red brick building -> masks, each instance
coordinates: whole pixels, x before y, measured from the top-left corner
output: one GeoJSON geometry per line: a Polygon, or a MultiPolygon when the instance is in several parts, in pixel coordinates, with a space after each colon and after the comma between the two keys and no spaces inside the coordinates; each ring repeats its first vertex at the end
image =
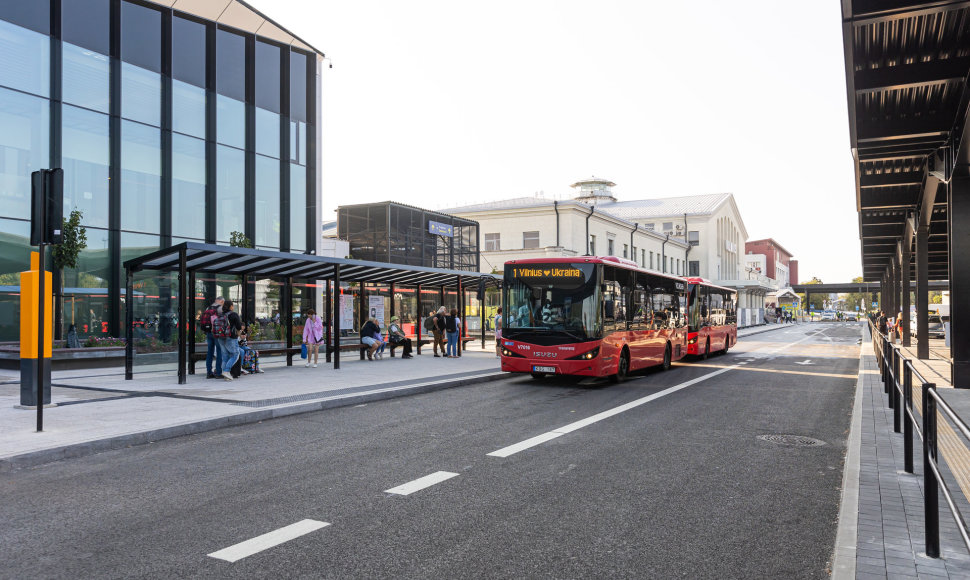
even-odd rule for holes
{"type": "Polygon", "coordinates": [[[760,240],[748,241],[745,245],[745,254],[749,256],[763,256],[764,269],[760,273],[776,281],[783,287],[798,283],[798,261],[792,259],[792,254],[774,240],[769,238],[760,240]]]}

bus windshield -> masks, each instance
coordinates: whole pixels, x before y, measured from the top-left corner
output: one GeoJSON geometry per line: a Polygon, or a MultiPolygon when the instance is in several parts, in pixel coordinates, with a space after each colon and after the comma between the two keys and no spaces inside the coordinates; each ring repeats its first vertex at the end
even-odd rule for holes
{"type": "Polygon", "coordinates": [[[505,305],[503,337],[511,339],[532,340],[543,335],[550,335],[575,342],[595,339],[602,336],[600,296],[596,264],[581,263],[577,264],[508,264],[505,269],[504,298],[505,305]]]}

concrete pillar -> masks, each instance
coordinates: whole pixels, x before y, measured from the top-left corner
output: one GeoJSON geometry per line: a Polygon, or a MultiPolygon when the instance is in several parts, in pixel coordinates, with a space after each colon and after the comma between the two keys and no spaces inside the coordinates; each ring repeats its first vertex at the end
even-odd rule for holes
{"type": "Polygon", "coordinates": [[[911,277],[911,250],[909,245],[904,242],[902,250],[901,261],[901,284],[900,282],[901,291],[902,335],[903,346],[911,347],[910,307],[911,301],[910,297],[911,277]]]}
{"type": "Polygon", "coordinates": [[[928,244],[929,226],[918,226],[916,233],[916,300],[917,322],[917,355],[919,359],[929,359],[928,326],[928,244]]]}
{"type": "Polygon", "coordinates": [[[970,228],[966,227],[970,220],[970,174],[962,170],[958,176],[954,175],[950,183],[948,194],[949,279],[951,300],[950,309],[950,344],[952,363],[952,385],[957,388],[970,388],[970,304],[965,298],[970,295],[970,228]]]}

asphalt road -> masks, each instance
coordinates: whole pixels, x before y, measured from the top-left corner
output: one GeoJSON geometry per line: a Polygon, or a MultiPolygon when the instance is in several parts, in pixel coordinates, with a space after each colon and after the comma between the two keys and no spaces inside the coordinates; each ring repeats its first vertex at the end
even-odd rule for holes
{"type": "Polygon", "coordinates": [[[803,324],[745,339],[728,354],[676,366],[668,372],[646,372],[619,386],[557,377],[538,381],[524,377],[270,421],[81,458],[0,475],[0,578],[172,578],[176,577],[405,578],[825,578],[835,539],[844,453],[858,365],[860,326],[847,324],[803,324]],[[221,551],[283,527],[297,536],[262,550],[221,551]],[[387,491],[440,471],[442,481],[404,496],[387,491]],[[778,435],[812,438],[778,443],[758,437],[778,435]]]}

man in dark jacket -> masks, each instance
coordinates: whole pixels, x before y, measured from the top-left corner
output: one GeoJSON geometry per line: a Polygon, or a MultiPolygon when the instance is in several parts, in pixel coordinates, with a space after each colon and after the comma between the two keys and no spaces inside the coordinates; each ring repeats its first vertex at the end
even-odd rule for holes
{"type": "Polygon", "coordinates": [[[434,356],[439,357],[438,351],[440,346],[441,354],[442,356],[446,354],[445,336],[445,325],[446,321],[445,312],[445,306],[441,306],[435,314],[433,318],[434,322],[434,327],[432,331],[434,344],[434,356]]]}
{"type": "MultiPolygon", "coordinates": [[[[217,340],[223,353],[223,371],[221,374],[223,378],[230,381],[233,380],[230,372],[235,363],[239,360],[240,354],[238,342],[238,334],[242,326],[241,320],[238,314],[232,310],[234,305],[231,300],[226,300],[223,305],[222,309],[225,314],[226,320],[226,324],[229,336],[225,337],[217,337],[217,340]]],[[[244,370],[242,374],[248,374],[244,370]]]]}
{"type": "Polygon", "coordinates": [[[885,336],[888,332],[888,320],[883,311],[879,311],[878,318],[878,324],[879,332],[885,336]]]}
{"type": "Polygon", "coordinates": [[[207,379],[212,379],[219,378],[222,374],[222,352],[212,334],[211,317],[220,313],[224,300],[220,295],[215,300],[211,306],[203,312],[200,318],[199,323],[200,328],[206,336],[207,347],[206,360],[206,365],[207,379]],[[215,360],[215,372],[213,372],[213,360],[215,360]]]}
{"type": "Polygon", "coordinates": [[[367,320],[360,330],[361,343],[368,346],[367,356],[368,360],[373,360],[373,356],[382,343],[373,337],[374,335],[380,331],[379,327],[375,323],[373,318],[367,320]]]}

